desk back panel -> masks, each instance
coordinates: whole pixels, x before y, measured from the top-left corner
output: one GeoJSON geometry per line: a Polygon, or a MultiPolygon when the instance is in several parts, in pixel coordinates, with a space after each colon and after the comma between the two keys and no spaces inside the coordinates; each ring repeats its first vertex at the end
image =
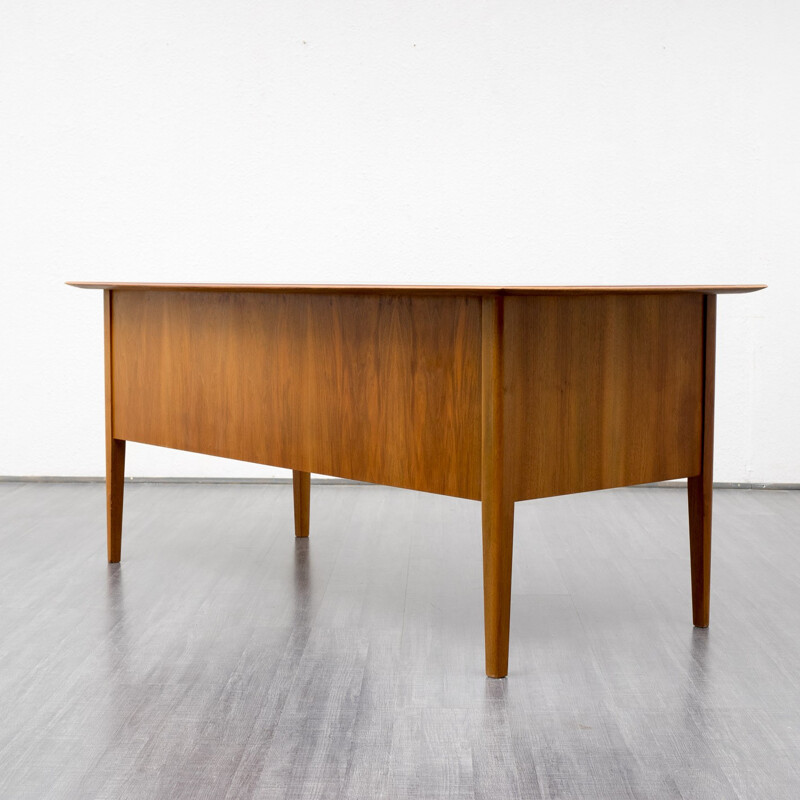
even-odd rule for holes
{"type": "Polygon", "coordinates": [[[506,410],[515,498],[520,500],[691,476],[700,473],[703,399],[704,299],[702,294],[663,294],[506,297],[504,302],[506,410]]]}
{"type": "Polygon", "coordinates": [[[480,498],[481,408],[481,297],[296,294],[111,290],[111,321],[113,436],[118,438],[301,470],[475,499],[480,498]]]}

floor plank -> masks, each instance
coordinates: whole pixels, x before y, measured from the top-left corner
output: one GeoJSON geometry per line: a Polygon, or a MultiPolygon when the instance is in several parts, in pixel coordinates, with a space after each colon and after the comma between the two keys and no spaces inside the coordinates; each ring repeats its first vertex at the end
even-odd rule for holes
{"type": "Polygon", "coordinates": [[[249,484],[128,484],[122,564],[105,564],[104,489],[101,484],[0,483],[0,798],[491,798],[794,799],[800,789],[800,491],[716,491],[710,629],[691,628],[686,491],[660,488],[625,489],[520,503],[516,510],[510,677],[500,682],[484,678],[480,506],[473,502],[371,486],[313,484],[310,539],[293,536],[291,486],[249,484]]]}

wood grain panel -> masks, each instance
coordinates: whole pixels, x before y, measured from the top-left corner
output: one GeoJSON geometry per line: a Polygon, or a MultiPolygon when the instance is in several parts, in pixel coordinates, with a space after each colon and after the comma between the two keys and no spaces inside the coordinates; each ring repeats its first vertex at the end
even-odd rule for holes
{"type": "Polygon", "coordinates": [[[479,297],[434,297],[117,290],[113,292],[113,361],[114,436],[124,439],[318,473],[476,499],[480,498],[481,408],[481,310],[479,297]]]}
{"type": "Polygon", "coordinates": [[[514,451],[516,499],[528,499],[695,475],[700,471],[703,395],[703,295],[686,294],[508,297],[505,304],[506,346],[506,389],[511,409],[508,413],[509,442],[514,451]]]}

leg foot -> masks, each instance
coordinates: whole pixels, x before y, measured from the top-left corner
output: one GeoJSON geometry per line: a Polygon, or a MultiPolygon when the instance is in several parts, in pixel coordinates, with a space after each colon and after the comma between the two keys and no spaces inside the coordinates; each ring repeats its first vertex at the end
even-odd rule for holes
{"type": "Polygon", "coordinates": [[[293,470],[294,519],[295,523],[295,537],[302,538],[308,537],[309,533],[310,509],[310,473],[301,471],[293,470]]]}
{"type": "Polygon", "coordinates": [[[707,627],[709,622],[710,577],[711,557],[711,525],[712,497],[711,482],[702,475],[688,478],[688,491],[691,570],[693,622],[696,627],[707,627]]]}
{"type": "Polygon", "coordinates": [[[124,485],[125,441],[108,437],[106,451],[106,493],[107,515],[107,551],[109,564],[120,562],[124,485]]]}

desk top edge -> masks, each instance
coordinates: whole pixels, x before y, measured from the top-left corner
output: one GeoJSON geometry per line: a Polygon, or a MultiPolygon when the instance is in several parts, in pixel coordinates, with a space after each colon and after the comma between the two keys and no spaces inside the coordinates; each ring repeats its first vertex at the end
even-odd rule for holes
{"type": "Polygon", "coordinates": [[[271,293],[434,295],[468,295],[473,296],[496,295],[598,294],[626,294],[681,293],[724,294],[753,292],[766,288],[766,285],[639,285],[633,286],[619,285],[597,286],[466,286],[440,285],[300,284],[229,284],[197,283],[99,282],[66,282],[70,286],[86,289],[156,291],[264,292],[271,293]]]}

